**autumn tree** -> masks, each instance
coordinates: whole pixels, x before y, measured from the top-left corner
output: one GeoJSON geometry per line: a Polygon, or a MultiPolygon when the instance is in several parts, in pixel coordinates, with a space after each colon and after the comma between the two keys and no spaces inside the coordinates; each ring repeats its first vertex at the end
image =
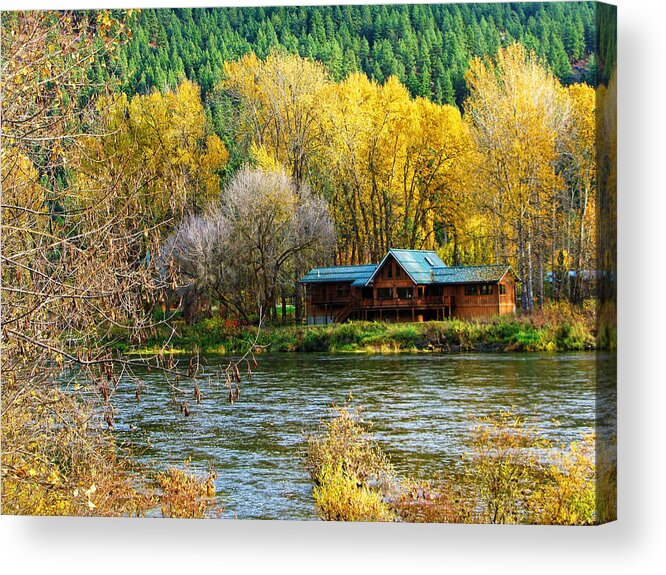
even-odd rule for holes
{"type": "Polygon", "coordinates": [[[323,176],[324,189],[328,188],[339,234],[338,254],[340,262],[359,263],[379,260],[388,248],[395,246],[417,249],[436,247],[435,230],[437,224],[444,224],[452,233],[460,223],[459,208],[468,184],[468,167],[473,157],[473,143],[468,129],[457,109],[447,105],[442,106],[420,98],[413,100],[404,86],[393,76],[382,86],[360,74],[353,74],[342,83],[329,87],[323,108],[321,121],[325,136],[317,161],[318,173],[323,176]]]}
{"type": "Polygon", "coordinates": [[[265,155],[282,165],[296,182],[303,182],[306,178],[311,157],[319,143],[321,132],[318,122],[318,110],[322,103],[320,97],[321,91],[328,81],[328,73],[321,63],[295,56],[280,54],[271,54],[263,61],[252,53],[232,62],[224,63],[224,77],[219,87],[235,101],[238,111],[236,133],[246,150],[265,155]]]}
{"type": "Polygon", "coordinates": [[[60,391],[71,366],[101,399],[100,411],[112,422],[112,410],[106,400],[113,389],[114,368],[107,351],[98,345],[97,324],[105,319],[125,325],[141,323],[143,288],[151,283],[145,270],[123,256],[130,241],[106,210],[108,203],[102,193],[96,206],[69,192],[70,171],[65,158],[84,133],[92,133],[88,120],[95,106],[82,96],[104,88],[90,83],[85,73],[92,61],[105,58],[110,62],[126,31],[124,22],[103,11],[92,17],[73,12],[19,12],[2,14],[2,40],[2,266],[2,504],[4,513],[79,514],[108,514],[131,513],[132,496],[114,463],[114,448],[105,437],[91,432],[89,404],[60,391]],[[107,505],[89,507],[71,495],[85,481],[87,489],[97,473],[108,479],[97,486],[107,505]],[[123,500],[108,496],[115,488],[123,500]]]}
{"type": "MultiPolygon", "coordinates": [[[[143,509],[136,481],[124,468],[112,436],[103,433],[100,423],[111,429],[114,424],[113,396],[121,379],[147,363],[164,374],[171,386],[177,375],[183,382],[173,391],[179,398],[192,377],[203,377],[195,365],[190,371],[166,364],[158,355],[141,361],[122,357],[108,345],[116,333],[140,343],[156,327],[151,313],[162,284],[145,247],[158,222],[155,217],[160,205],[168,204],[168,180],[188,170],[201,170],[200,164],[186,163],[163,175],[160,204],[143,203],[156,177],[149,147],[140,148],[132,138],[147,137],[122,126],[126,118],[116,110],[97,106],[97,95],[116,89],[110,82],[97,83],[88,73],[92,65],[115,66],[118,46],[128,35],[123,13],[40,12],[3,13],[1,81],[2,101],[2,215],[1,219],[2,307],[2,507],[4,513],[75,514],[137,514],[143,509]],[[84,490],[91,494],[90,498],[76,496],[84,490]]],[[[178,129],[186,132],[193,117],[187,114],[178,129]]]]}
{"type": "MultiPolygon", "coordinates": [[[[327,69],[319,62],[282,53],[271,53],[262,61],[253,52],[235,61],[224,64],[223,77],[218,87],[223,97],[231,99],[235,111],[233,132],[244,157],[250,156],[256,165],[267,170],[285,170],[298,184],[311,180],[310,163],[320,144],[321,130],[318,120],[318,112],[321,105],[321,91],[329,82],[327,69]]],[[[303,267],[295,266],[291,286],[283,286],[282,300],[287,292],[293,295],[296,319],[300,322],[302,307],[302,287],[298,280],[307,270],[303,267]]]]}
{"type": "Polygon", "coordinates": [[[96,107],[96,117],[99,121],[98,134],[82,138],[71,154],[70,163],[76,173],[75,184],[85,195],[87,190],[97,190],[115,186],[116,210],[126,210],[130,213],[148,215],[148,223],[153,225],[176,224],[186,213],[199,212],[219,194],[219,171],[225,167],[228,157],[227,150],[218,136],[212,133],[205,115],[198,86],[188,81],[183,81],[175,90],[162,93],[155,91],[145,96],[139,95],[129,98],[123,93],[100,97],[96,107]]]}
{"type": "Polygon", "coordinates": [[[535,290],[541,305],[544,298],[544,281],[548,251],[548,230],[560,224],[556,202],[557,194],[563,184],[557,165],[559,155],[558,140],[569,126],[570,106],[564,89],[549,71],[540,65],[534,54],[530,54],[518,43],[499,50],[494,59],[472,59],[467,76],[470,95],[465,104],[465,110],[483,160],[480,164],[478,183],[485,193],[481,196],[481,207],[491,220],[496,241],[495,259],[516,262],[523,281],[521,300],[523,311],[533,310],[535,290]]]}
{"type": "Polygon", "coordinates": [[[583,294],[583,275],[585,271],[595,269],[594,261],[596,245],[595,231],[596,215],[596,130],[595,89],[585,84],[574,84],[568,88],[571,112],[566,133],[561,139],[562,153],[562,171],[565,182],[563,190],[562,207],[566,215],[561,237],[559,241],[571,256],[570,268],[575,272],[574,283],[570,290],[573,301],[581,302],[583,294]]]}

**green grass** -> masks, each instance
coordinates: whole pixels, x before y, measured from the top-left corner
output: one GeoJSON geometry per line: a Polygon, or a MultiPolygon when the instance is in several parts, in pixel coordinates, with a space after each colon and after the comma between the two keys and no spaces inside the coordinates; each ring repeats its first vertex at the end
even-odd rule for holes
{"type": "MultiPolygon", "coordinates": [[[[414,323],[349,322],[341,324],[308,326],[282,325],[262,326],[258,342],[266,352],[374,353],[496,351],[574,351],[599,347],[599,340],[594,332],[594,322],[585,314],[572,313],[556,315],[552,314],[531,316],[494,318],[481,321],[452,320],[414,323]]],[[[175,322],[176,332],[170,341],[170,346],[166,351],[177,353],[189,353],[194,352],[231,354],[244,353],[256,336],[257,327],[240,327],[233,322],[219,318],[210,318],[188,327],[183,321],[175,322]]],[[[140,344],[132,344],[118,331],[110,344],[122,353],[158,353],[171,332],[165,327],[140,344]]]]}

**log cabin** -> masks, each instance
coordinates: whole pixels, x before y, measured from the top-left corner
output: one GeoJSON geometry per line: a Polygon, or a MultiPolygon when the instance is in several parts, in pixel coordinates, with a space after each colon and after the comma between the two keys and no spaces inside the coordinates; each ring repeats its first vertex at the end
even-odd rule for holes
{"type": "Polygon", "coordinates": [[[350,319],[404,322],[460,318],[469,319],[511,314],[516,312],[516,283],[519,279],[510,265],[446,266],[434,250],[420,250],[390,249],[379,264],[314,268],[299,281],[305,286],[306,317],[309,324],[339,323],[350,319]]]}

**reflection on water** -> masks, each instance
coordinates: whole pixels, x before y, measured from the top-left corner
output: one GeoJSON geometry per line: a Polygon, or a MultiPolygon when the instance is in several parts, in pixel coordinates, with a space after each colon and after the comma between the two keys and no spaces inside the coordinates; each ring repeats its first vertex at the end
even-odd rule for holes
{"type": "MultiPolygon", "coordinates": [[[[244,383],[240,401],[230,406],[225,387],[202,389],[204,403],[193,406],[187,419],[172,404],[169,390],[158,374],[144,373],[145,390],[139,404],[134,399],[134,383],[121,384],[116,399],[119,438],[135,444],[161,465],[180,465],[188,457],[198,469],[213,468],[218,474],[216,485],[225,517],[288,519],[315,519],[309,478],[303,467],[304,434],[315,432],[332,403],[341,404],[352,394],[354,405],[364,407],[366,419],[373,424],[373,433],[400,473],[427,478],[459,464],[471,424],[469,416],[483,416],[514,405],[519,413],[538,420],[539,427],[550,439],[567,443],[594,429],[596,370],[614,370],[615,356],[578,353],[574,354],[352,355],[273,354],[260,356],[253,381],[244,383]],[[130,424],[137,429],[128,432],[130,424]]],[[[207,370],[228,362],[228,358],[207,356],[207,370]]]]}

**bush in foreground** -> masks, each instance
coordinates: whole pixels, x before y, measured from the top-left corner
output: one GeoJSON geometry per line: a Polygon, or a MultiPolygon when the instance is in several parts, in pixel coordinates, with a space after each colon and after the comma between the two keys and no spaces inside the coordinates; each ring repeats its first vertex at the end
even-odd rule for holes
{"type": "Polygon", "coordinates": [[[143,516],[160,508],[164,517],[202,517],[208,514],[214,493],[213,474],[203,479],[192,473],[186,464],[183,470],[171,469],[153,476],[151,470],[133,463],[127,453],[120,449],[111,430],[102,430],[100,417],[89,397],[53,388],[27,390],[10,377],[2,385],[2,513],[18,515],[83,516],[143,516]]]}
{"type": "Polygon", "coordinates": [[[307,438],[306,466],[315,484],[313,495],[320,518],[327,520],[358,521],[383,521],[589,525],[613,518],[616,489],[614,459],[609,456],[595,468],[594,438],[590,436],[569,446],[557,448],[510,410],[479,419],[471,430],[469,462],[465,473],[455,477],[448,469],[444,479],[435,482],[397,477],[387,457],[369,435],[357,411],[347,406],[334,409],[332,419],[325,423],[322,435],[307,438]],[[598,489],[597,478],[606,486],[605,490],[598,489]]]}
{"type": "Polygon", "coordinates": [[[164,472],[157,474],[157,482],[161,489],[160,506],[163,517],[176,518],[205,518],[215,495],[214,481],[217,476],[211,470],[206,478],[199,477],[189,472],[189,462],[185,462],[185,469],[169,468],[164,472]]]}

